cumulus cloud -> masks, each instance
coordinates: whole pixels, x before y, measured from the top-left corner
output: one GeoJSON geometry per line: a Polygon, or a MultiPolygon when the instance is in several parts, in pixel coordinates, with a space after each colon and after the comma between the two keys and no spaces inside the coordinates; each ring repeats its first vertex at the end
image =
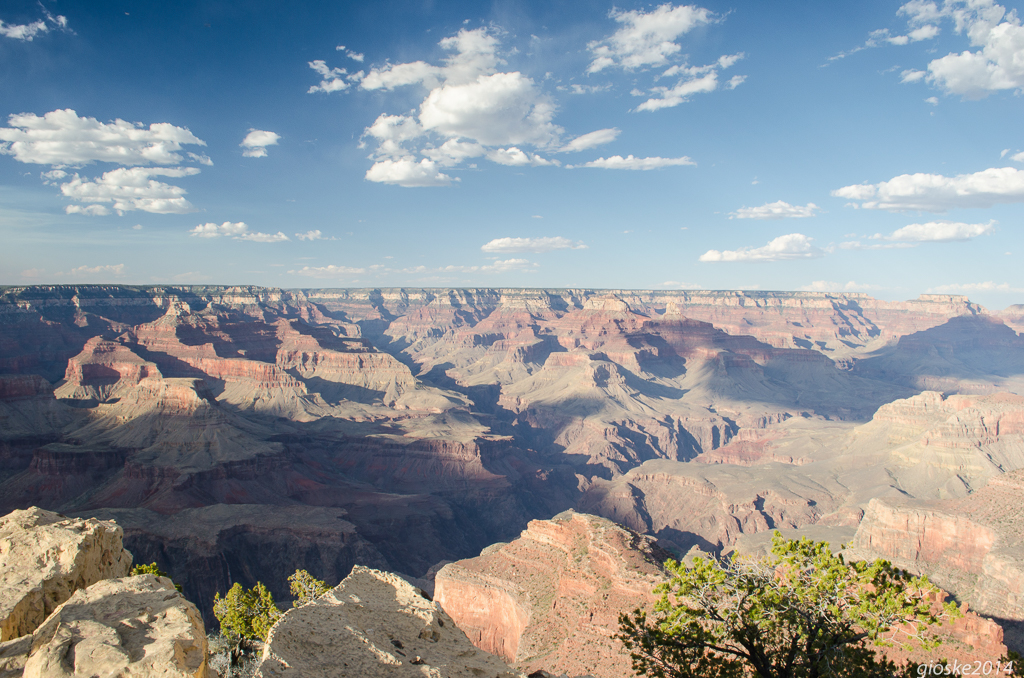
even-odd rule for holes
{"type": "Polygon", "coordinates": [[[695,6],[675,6],[666,3],[649,12],[637,10],[626,11],[612,9],[608,16],[623,26],[605,40],[591,42],[588,47],[594,57],[586,72],[595,73],[607,68],[617,67],[629,70],[647,66],[659,66],[667,63],[670,56],[680,53],[682,47],[676,41],[680,36],[701,25],[707,24],[715,20],[715,15],[709,10],[695,6]]]}
{"type": "Polygon", "coordinates": [[[196,226],[190,232],[190,236],[205,238],[230,237],[236,240],[244,240],[263,243],[288,241],[289,239],[284,233],[268,234],[260,232],[250,232],[247,225],[243,222],[225,222],[218,224],[210,222],[196,226]]]}
{"type": "Polygon", "coordinates": [[[966,240],[993,232],[995,222],[991,221],[985,224],[971,224],[960,222],[939,221],[933,222],[911,224],[895,231],[886,238],[892,240],[915,242],[941,242],[966,240]]]}
{"type": "Polygon", "coordinates": [[[397,160],[386,159],[377,162],[367,171],[365,178],[371,182],[393,184],[405,187],[421,187],[444,186],[448,185],[453,181],[452,177],[441,172],[434,161],[425,158],[416,163],[414,158],[408,157],[397,160]]]}
{"type": "Polygon", "coordinates": [[[124,274],[125,264],[118,264],[116,265],[100,265],[92,267],[84,265],[71,269],[68,274],[73,277],[107,275],[121,276],[124,274]]]}
{"type": "Polygon", "coordinates": [[[971,99],[980,99],[997,90],[1021,90],[1024,86],[1024,27],[1016,13],[990,0],[947,0],[943,5],[942,14],[954,22],[957,33],[965,33],[976,51],[966,50],[958,54],[952,53],[928,63],[928,81],[951,94],[958,94],[971,99]]]}
{"type": "Polygon", "coordinates": [[[317,267],[304,266],[302,269],[294,270],[289,270],[288,273],[307,277],[325,279],[333,279],[346,278],[367,272],[364,268],[330,265],[327,266],[317,267]]]}
{"type": "Polygon", "coordinates": [[[183,145],[207,145],[187,129],[166,123],[154,123],[147,128],[138,123],[130,123],[118,118],[110,123],[103,123],[94,118],[79,117],[73,109],[54,110],[41,116],[29,113],[11,115],[8,119],[9,127],[0,129],[0,153],[11,155],[19,162],[59,166],[79,166],[99,161],[116,163],[122,165],[168,165],[181,163],[184,159],[180,153],[183,145]]]}
{"type": "Polygon", "coordinates": [[[819,248],[812,245],[814,239],[799,233],[795,233],[777,237],[766,245],[758,248],[743,248],[732,251],[710,250],[699,257],[699,261],[706,262],[770,261],[777,261],[814,258],[824,256],[825,252],[819,248]]]}
{"type": "MultiPolygon", "coordinates": [[[[553,122],[557,107],[532,78],[518,71],[502,72],[497,69],[504,63],[498,54],[499,41],[494,29],[462,29],[455,35],[442,39],[438,44],[449,54],[438,66],[421,61],[372,67],[366,75],[348,76],[339,69],[317,66],[318,72],[327,73],[342,84],[334,85],[336,91],[357,80],[361,89],[390,91],[402,87],[416,86],[424,88],[424,96],[414,113],[396,115],[384,113],[364,131],[363,140],[376,142],[371,157],[375,162],[366,175],[367,180],[408,187],[445,186],[455,180],[440,169],[456,167],[469,158],[484,157],[498,164],[517,166],[558,165],[535,151],[557,148],[563,130],[553,122]]],[[[324,92],[323,83],[315,90],[324,92]]]]}
{"type": "MultiPolygon", "coordinates": [[[[60,186],[63,195],[79,202],[94,203],[111,203],[111,207],[119,213],[135,210],[161,214],[181,214],[196,210],[184,197],[186,191],[179,187],[155,180],[152,176],[183,177],[198,174],[198,169],[188,167],[156,168],[133,167],[116,169],[105,173],[97,180],[82,179],[76,172],[70,180],[60,186]]],[[[68,213],[107,214],[98,210],[91,211],[72,205],[67,208],[68,213]]]]}
{"type": "Polygon", "coordinates": [[[741,219],[762,219],[803,218],[812,217],[820,208],[813,203],[809,203],[804,206],[792,205],[780,200],[773,203],[769,203],[758,207],[748,208],[744,207],[730,214],[730,218],[741,219]]]}
{"type": "Polygon", "coordinates": [[[296,233],[295,236],[301,241],[311,241],[324,239],[321,231],[317,229],[318,230],[310,230],[305,233],[296,233]]]}
{"type": "Polygon", "coordinates": [[[69,205],[65,207],[65,212],[68,214],[80,214],[92,216],[105,216],[111,214],[111,210],[103,205],[95,204],[85,206],[75,205],[69,205]]]}
{"type": "Polygon", "coordinates": [[[999,203],[1024,202],[1024,170],[1007,167],[987,169],[979,172],[951,177],[924,173],[900,175],[888,181],[875,184],[850,185],[833,191],[831,195],[859,202],[857,206],[869,209],[883,209],[892,211],[919,210],[933,212],[944,212],[950,209],[973,207],[990,207],[999,203]]]}
{"type": "Polygon", "coordinates": [[[276,145],[281,137],[277,134],[273,132],[253,129],[251,128],[246,136],[241,143],[240,146],[244,148],[243,157],[267,157],[266,147],[272,145],[276,145]]]}
{"type": "Polygon", "coordinates": [[[555,237],[525,238],[517,238],[507,237],[494,239],[483,245],[480,250],[487,252],[507,254],[508,253],[531,252],[539,253],[562,249],[584,249],[588,247],[581,241],[572,241],[559,235],[555,237]]]}
{"type": "Polygon", "coordinates": [[[573,139],[559,149],[560,152],[576,152],[590,149],[614,141],[619,135],[621,131],[617,128],[607,128],[598,130],[585,134],[579,136],[573,139]]]}
{"type": "Polygon", "coordinates": [[[697,165],[693,160],[686,156],[675,158],[650,157],[642,158],[636,158],[632,155],[624,157],[616,155],[606,158],[602,158],[579,165],[568,165],[567,167],[633,170],[651,170],[670,166],[697,165]]]}
{"type": "Polygon", "coordinates": [[[439,268],[438,272],[452,272],[471,273],[475,272],[496,273],[527,270],[539,267],[539,264],[533,263],[525,259],[513,258],[514,259],[499,260],[487,265],[468,266],[460,265],[451,265],[439,268]]]}

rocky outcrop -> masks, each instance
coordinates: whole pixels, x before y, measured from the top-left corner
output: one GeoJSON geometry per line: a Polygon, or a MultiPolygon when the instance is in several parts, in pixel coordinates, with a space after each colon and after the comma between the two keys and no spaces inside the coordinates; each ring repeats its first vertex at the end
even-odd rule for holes
{"type": "Polygon", "coordinates": [[[403,579],[392,574],[358,566],[344,581],[312,603],[287,611],[271,630],[256,675],[261,678],[279,677],[324,678],[345,675],[373,678],[377,676],[443,676],[453,678],[514,678],[520,676],[497,658],[472,646],[466,636],[440,607],[403,579]]]}
{"type": "Polygon", "coordinates": [[[29,509],[16,511],[0,519],[0,641],[6,641],[32,632],[61,604],[70,598],[74,592],[103,579],[126,576],[132,563],[132,555],[122,547],[122,529],[112,522],[67,518],[58,514],[33,507],[29,509]]]}
{"type": "Polygon", "coordinates": [[[630,674],[630,659],[613,635],[618,632],[618,614],[654,604],[653,588],[665,578],[660,564],[670,556],[648,539],[601,518],[569,511],[547,521],[531,521],[527,529],[514,541],[489,547],[480,556],[446,565],[435,576],[435,598],[477,647],[499,655],[526,673],[543,669],[556,673],[614,678],[630,674]]]}
{"type": "Polygon", "coordinates": [[[175,590],[170,579],[150,575],[104,580],[78,591],[62,604],[30,635],[0,644],[0,674],[5,678],[33,678],[115,676],[207,678],[207,644],[204,626],[195,606],[175,590]]]}
{"type": "MultiPolygon", "coordinates": [[[[1024,469],[991,478],[986,486],[961,499],[926,502],[873,500],[870,504],[850,546],[853,556],[865,558],[885,558],[910,571],[927,574],[935,583],[953,593],[979,613],[1013,622],[1024,622],[1024,516],[1019,509],[1024,490],[1024,469]]],[[[1007,644],[1016,649],[1022,646],[1019,623],[1014,633],[1008,633],[1007,644]]]]}

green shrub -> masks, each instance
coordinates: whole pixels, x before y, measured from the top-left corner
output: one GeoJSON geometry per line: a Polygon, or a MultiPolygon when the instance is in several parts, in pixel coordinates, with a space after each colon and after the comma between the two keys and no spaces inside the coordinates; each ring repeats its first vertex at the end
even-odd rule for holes
{"type": "Polygon", "coordinates": [[[272,626],[281,615],[269,591],[260,581],[251,590],[245,590],[237,581],[222,599],[219,593],[215,594],[213,609],[214,614],[220,624],[222,634],[235,640],[242,639],[257,639],[265,642],[272,626]]]}
{"type": "Polygon", "coordinates": [[[630,652],[636,674],[664,678],[731,678],[748,675],[766,678],[824,677],[863,678],[913,675],[911,666],[898,667],[875,653],[874,645],[892,641],[898,631],[929,648],[938,645],[926,627],[940,618],[955,618],[961,614],[951,602],[934,614],[928,597],[937,590],[924,578],[913,578],[884,561],[846,563],[841,556],[833,555],[826,543],[788,540],[775,533],[770,557],[695,558],[690,566],[670,560],[665,564],[673,579],[654,590],[662,595],[655,607],[657,618],[651,620],[643,610],[621,615],[619,638],[630,652]]]}
{"type": "MultiPolygon", "coordinates": [[[[134,576],[146,574],[151,574],[155,576],[170,578],[170,576],[165,572],[159,569],[156,563],[154,561],[148,565],[140,564],[135,565],[130,572],[128,576],[134,576]]],[[[180,584],[175,583],[174,585],[177,591],[181,593],[182,589],[180,584]]]]}
{"type": "Polygon", "coordinates": [[[294,606],[299,607],[314,601],[317,598],[331,589],[324,581],[316,579],[305,570],[297,570],[288,578],[291,593],[294,598],[294,606]]]}

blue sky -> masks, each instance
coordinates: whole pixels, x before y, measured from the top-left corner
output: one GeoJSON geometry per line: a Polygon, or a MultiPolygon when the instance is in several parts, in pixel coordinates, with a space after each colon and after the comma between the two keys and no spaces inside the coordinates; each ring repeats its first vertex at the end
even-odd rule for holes
{"type": "Polygon", "coordinates": [[[884,299],[908,299],[924,292],[965,294],[995,310],[1024,300],[1022,265],[1024,30],[1017,5],[989,0],[829,3],[810,2],[663,4],[592,2],[99,2],[7,0],[0,9],[0,283],[250,284],[287,287],[484,286],[862,291],[884,299]]]}

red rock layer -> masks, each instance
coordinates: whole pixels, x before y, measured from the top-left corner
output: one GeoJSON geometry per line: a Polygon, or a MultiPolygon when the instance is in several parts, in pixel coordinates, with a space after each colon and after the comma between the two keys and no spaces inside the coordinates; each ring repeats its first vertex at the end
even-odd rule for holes
{"type": "Polygon", "coordinates": [[[474,558],[447,565],[435,577],[435,598],[477,647],[501,656],[525,672],[542,669],[558,674],[587,674],[602,678],[629,675],[630,660],[619,642],[611,637],[618,631],[618,614],[654,604],[652,588],[665,578],[659,564],[669,556],[647,539],[596,516],[567,512],[547,521],[531,521],[527,529],[512,543],[495,545],[474,558]]]}

